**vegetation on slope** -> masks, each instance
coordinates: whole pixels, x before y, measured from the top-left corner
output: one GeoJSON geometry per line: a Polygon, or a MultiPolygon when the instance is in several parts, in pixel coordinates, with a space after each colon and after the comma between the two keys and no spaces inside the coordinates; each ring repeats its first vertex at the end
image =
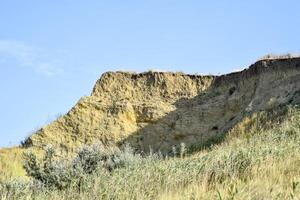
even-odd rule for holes
{"type": "MultiPolygon", "coordinates": [[[[53,187],[46,182],[42,182],[32,175],[33,179],[29,181],[13,181],[0,184],[0,194],[2,199],[300,199],[300,193],[300,146],[300,107],[289,107],[253,115],[245,119],[239,124],[222,140],[217,140],[218,143],[190,155],[184,155],[184,151],[176,157],[164,157],[157,155],[142,156],[134,153],[123,153],[123,159],[130,162],[108,171],[104,164],[99,164],[99,168],[91,173],[82,173],[79,184],[76,178],[66,188],[53,187]]],[[[69,163],[60,167],[63,172],[71,169],[69,163]]],[[[62,159],[58,158],[55,162],[62,159]]]]}
{"type": "Polygon", "coordinates": [[[1,149],[0,152],[0,182],[3,181],[4,181],[18,177],[23,176],[25,176],[25,171],[22,166],[22,155],[24,151],[24,150],[17,147],[13,147],[15,148],[9,148],[1,149]]]}

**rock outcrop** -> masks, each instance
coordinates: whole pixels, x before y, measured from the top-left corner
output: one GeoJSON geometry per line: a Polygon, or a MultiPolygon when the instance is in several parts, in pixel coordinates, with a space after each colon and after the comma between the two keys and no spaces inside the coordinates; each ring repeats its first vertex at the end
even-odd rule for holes
{"type": "Polygon", "coordinates": [[[188,146],[198,144],[202,144],[215,137],[225,133],[245,116],[254,112],[272,108],[284,104],[296,104],[300,102],[300,58],[285,58],[281,59],[271,59],[258,61],[248,69],[238,72],[220,76],[209,76],[189,75],[178,73],[149,72],[140,74],[120,72],[107,72],[98,80],[91,95],[83,98],[65,115],[35,133],[26,141],[24,145],[39,147],[43,147],[49,144],[65,150],[75,149],[84,144],[90,144],[100,142],[105,143],[112,142],[117,144],[128,143],[142,151],[148,151],[150,146],[154,151],[160,150],[166,152],[174,146],[184,143],[188,146]]]}

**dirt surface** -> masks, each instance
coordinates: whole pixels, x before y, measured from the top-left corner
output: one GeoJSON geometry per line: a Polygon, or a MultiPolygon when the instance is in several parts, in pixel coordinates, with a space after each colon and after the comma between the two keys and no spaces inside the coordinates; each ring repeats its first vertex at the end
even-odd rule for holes
{"type": "Polygon", "coordinates": [[[121,144],[128,143],[142,151],[148,151],[150,147],[155,151],[159,150],[166,152],[182,143],[188,145],[203,144],[214,137],[225,133],[245,116],[256,111],[270,109],[283,104],[296,104],[300,102],[300,58],[285,58],[281,59],[271,59],[261,60],[252,65],[248,69],[238,72],[220,76],[211,76],[189,75],[179,73],[161,72],[134,73],[118,72],[108,72],[102,75],[95,85],[91,95],[80,99],[78,103],[65,115],[34,133],[26,142],[26,146],[44,147],[49,144],[66,151],[76,149],[83,144],[104,143],[112,143],[121,144]]]}

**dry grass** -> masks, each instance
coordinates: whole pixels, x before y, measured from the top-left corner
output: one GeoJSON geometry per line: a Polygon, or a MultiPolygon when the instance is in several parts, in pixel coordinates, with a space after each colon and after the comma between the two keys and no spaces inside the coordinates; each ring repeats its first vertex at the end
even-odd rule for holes
{"type": "Polygon", "coordinates": [[[189,156],[182,156],[178,158],[172,158],[158,159],[153,156],[149,156],[145,158],[136,157],[132,164],[115,170],[111,173],[101,169],[97,174],[84,177],[84,182],[80,188],[72,187],[62,190],[51,189],[20,182],[8,183],[0,185],[0,198],[5,199],[300,199],[300,108],[281,109],[277,112],[255,114],[247,118],[233,129],[223,142],[189,156]]]}
{"type": "Polygon", "coordinates": [[[268,54],[264,56],[257,60],[260,60],[258,61],[263,60],[268,60],[281,59],[285,59],[296,58],[300,57],[300,54],[294,54],[289,53],[285,54],[268,54]]]}
{"type": "Polygon", "coordinates": [[[300,157],[298,153],[289,155],[287,158],[280,160],[270,158],[259,166],[253,166],[245,180],[237,178],[231,179],[230,178],[221,183],[217,183],[213,188],[208,188],[206,183],[202,181],[196,182],[182,188],[173,189],[162,194],[158,199],[167,200],[196,199],[241,199],[239,200],[252,199],[299,199],[300,197],[299,183],[300,179],[300,170],[298,166],[300,166],[300,157]]]}
{"type": "Polygon", "coordinates": [[[15,178],[22,176],[25,176],[25,171],[22,166],[22,158],[23,150],[17,147],[13,147],[15,148],[9,148],[1,149],[0,152],[0,182],[3,181],[15,178]]]}

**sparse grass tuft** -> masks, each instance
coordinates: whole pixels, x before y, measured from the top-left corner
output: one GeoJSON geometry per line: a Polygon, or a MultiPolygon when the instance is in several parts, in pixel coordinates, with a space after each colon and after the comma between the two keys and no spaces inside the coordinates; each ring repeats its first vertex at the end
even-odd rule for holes
{"type": "Polygon", "coordinates": [[[296,58],[300,57],[300,54],[296,54],[289,53],[285,54],[268,54],[264,56],[257,60],[268,60],[279,59],[283,59],[296,58]]]}

